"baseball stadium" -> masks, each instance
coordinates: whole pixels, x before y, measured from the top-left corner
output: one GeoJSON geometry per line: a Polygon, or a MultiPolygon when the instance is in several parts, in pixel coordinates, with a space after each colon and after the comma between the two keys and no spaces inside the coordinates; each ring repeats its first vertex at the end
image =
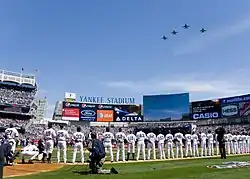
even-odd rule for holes
{"type": "Polygon", "coordinates": [[[143,95],[143,104],[94,103],[90,101],[79,101],[76,94],[67,92],[55,105],[53,117],[49,120],[44,119],[47,107],[47,98],[41,99],[37,98],[38,87],[35,75],[29,75],[4,70],[0,70],[0,105],[1,157],[3,178],[26,178],[38,179],[42,178],[55,179],[70,178],[74,179],[81,178],[124,178],[129,179],[138,178],[151,179],[157,177],[161,178],[178,179],[190,178],[195,179],[220,179],[224,178],[231,179],[244,179],[249,177],[250,155],[250,120],[249,116],[250,106],[250,94],[245,95],[199,101],[190,101],[188,93],[152,95],[143,95]]]}

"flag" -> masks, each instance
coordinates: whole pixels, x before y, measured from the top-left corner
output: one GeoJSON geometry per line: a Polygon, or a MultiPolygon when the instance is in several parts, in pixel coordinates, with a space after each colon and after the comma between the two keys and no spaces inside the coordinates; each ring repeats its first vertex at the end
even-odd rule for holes
{"type": "Polygon", "coordinates": [[[24,71],[24,68],[21,68],[21,71],[24,71]]]}

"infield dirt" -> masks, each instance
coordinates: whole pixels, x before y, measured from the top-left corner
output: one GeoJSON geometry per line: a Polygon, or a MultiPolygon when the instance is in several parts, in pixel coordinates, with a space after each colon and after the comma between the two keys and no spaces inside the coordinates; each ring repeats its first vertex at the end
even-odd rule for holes
{"type": "Polygon", "coordinates": [[[58,164],[51,164],[41,163],[38,163],[34,164],[17,164],[13,166],[8,166],[4,167],[3,175],[4,173],[4,178],[14,177],[17,176],[21,176],[34,174],[38,173],[51,171],[56,170],[62,167],[64,165],[58,164]]]}

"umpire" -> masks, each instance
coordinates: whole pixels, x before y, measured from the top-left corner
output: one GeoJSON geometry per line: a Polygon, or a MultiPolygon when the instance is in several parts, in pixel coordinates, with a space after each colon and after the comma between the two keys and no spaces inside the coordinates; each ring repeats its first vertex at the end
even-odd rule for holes
{"type": "Polygon", "coordinates": [[[219,143],[219,149],[221,157],[221,159],[226,159],[225,143],[224,134],[225,136],[225,129],[222,127],[220,127],[215,130],[215,131],[217,135],[217,140],[219,143]]]}

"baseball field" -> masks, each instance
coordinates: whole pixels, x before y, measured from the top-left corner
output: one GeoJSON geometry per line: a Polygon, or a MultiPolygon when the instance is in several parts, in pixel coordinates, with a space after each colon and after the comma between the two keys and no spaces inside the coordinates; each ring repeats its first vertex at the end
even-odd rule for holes
{"type": "MultiPolygon", "coordinates": [[[[109,179],[111,178],[120,179],[124,178],[129,179],[141,179],[139,178],[148,179],[157,178],[180,179],[225,179],[249,179],[250,175],[249,168],[245,167],[239,168],[230,168],[224,169],[210,168],[206,166],[220,165],[224,162],[237,161],[250,161],[250,156],[246,155],[242,156],[231,156],[227,159],[223,161],[217,157],[213,158],[185,159],[177,159],[173,160],[169,159],[162,161],[141,161],[135,162],[133,161],[124,163],[120,162],[118,163],[114,162],[112,164],[108,162],[104,165],[104,169],[109,169],[113,167],[120,173],[117,175],[87,175],[83,172],[88,170],[88,164],[84,165],[60,164],[55,163],[49,164],[35,163],[37,164],[18,164],[4,168],[4,178],[13,178],[13,177],[22,179],[61,179],[65,178],[76,179],[83,177],[86,179],[91,178],[100,178],[109,179]]],[[[68,157],[69,163],[72,159],[72,152],[70,149],[68,152],[68,157]]],[[[53,156],[53,161],[56,161],[56,152],[53,156]]],[[[86,160],[88,155],[86,152],[86,160]]],[[[115,152],[114,157],[115,159],[115,152]]]]}

